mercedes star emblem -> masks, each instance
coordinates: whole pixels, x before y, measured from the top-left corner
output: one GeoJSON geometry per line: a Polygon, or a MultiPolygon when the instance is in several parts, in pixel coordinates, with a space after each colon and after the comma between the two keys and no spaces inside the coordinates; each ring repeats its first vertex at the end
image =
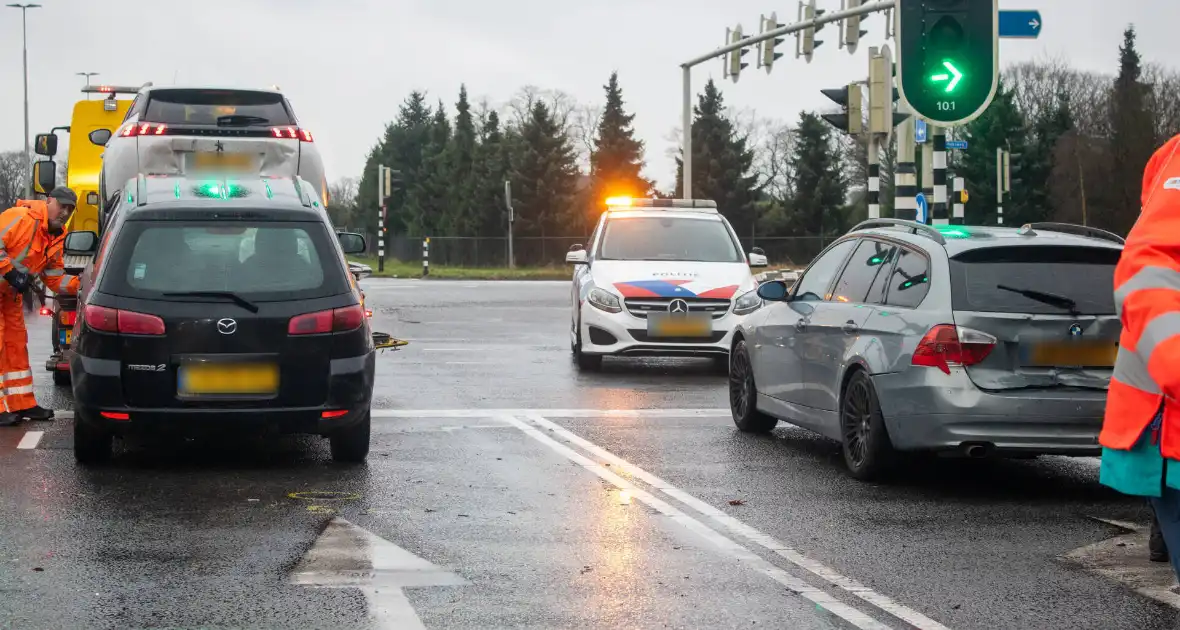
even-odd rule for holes
{"type": "Polygon", "coordinates": [[[668,312],[672,314],[687,314],[689,311],[688,303],[682,299],[675,299],[670,302],[668,308],[668,312]]]}
{"type": "Polygon", "coordinates": [[[224,318],[217,321],[217,328],[220,333],[226,335],[234,334],[237,329],[237,323],[234,319],[228,318],[224,318]]]}
{"type": "Polygon", "coordinates": [[[1070,336],[1075,337],[1080,337],[1083,333],[1083,329],[1081,325],[1077,323],[1073,323],[1068,330],[1070,336]]]}

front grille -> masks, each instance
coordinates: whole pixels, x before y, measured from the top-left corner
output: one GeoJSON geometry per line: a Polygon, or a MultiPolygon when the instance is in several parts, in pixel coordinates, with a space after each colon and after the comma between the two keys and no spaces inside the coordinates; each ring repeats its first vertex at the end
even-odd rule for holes
{"type": "Polygon", "coordinates": [[[713,319],[720,319],[730,310],[731,300],[727,299],[695,298],[629,298],[624,300],[625,306],[630,314],[641,319],[646,319],[649,313],[655,312],[660,313],[668,313],[669,304],[676,299],[683,299],[688,305],[690,313],[709,313],[713,319]]]}
{"type": "Polygon", "coordinates": [[[636,342],[643,343],[695,344],[699,345],[720,342],[725,336],[727,331],[714,331],[707,337],[662,337],[649,335],[647,330],[631,329],[628,332],[636,342]]]}

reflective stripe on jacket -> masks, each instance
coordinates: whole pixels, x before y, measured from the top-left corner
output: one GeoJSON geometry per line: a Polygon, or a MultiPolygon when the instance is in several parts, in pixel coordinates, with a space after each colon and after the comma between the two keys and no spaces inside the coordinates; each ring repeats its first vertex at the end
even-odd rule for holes
{"type": "Polygon", "coordinates": [[[1163,403],[1163,419],[1159,434],[1161,452],[1165,458],[1180,460],[1180,370],[1180,136],[1176,136],[1154,153],[1144,172],[1141,214],[1127,238],[1125,247],[1115,273],[1115,304],[1123,326],[1099,443],[1107,448],[1125,450],[1132,449],[1163,403]]]}

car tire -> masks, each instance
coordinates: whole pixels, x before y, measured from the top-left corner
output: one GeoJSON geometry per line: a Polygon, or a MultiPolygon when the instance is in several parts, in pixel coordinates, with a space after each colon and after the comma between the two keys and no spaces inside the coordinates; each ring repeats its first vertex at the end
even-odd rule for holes
{"type": "Polygon", "coordinates": [[[111,458],[113,451],[113,436],[109,431],[90,425],[81,418],[79,414],[75,414],[74,423],[74,452],[76,461],[85,466],[99,465],[108,462],[111,458]]]}
{"type": "Polygon", "coordinates": [[[729,372],[729,398],[732,417],[737,428],[744,433],[766,434],[770,432],[778,423],[777,419],[758,410],[756,404],[757,392],[752,365],[747,347],[744,341],[738,341],[730,355],[729,372]]]}
{"type": "Polygon", "coordinates": [[[863,370],[857,370],[849,380],[842,393],[840,408],[841,450],[847,469],[853,478],[863,481],[872,481],[887,477],[895,468],[899,454],[893,446],[886,427],[877,396],[870,377],[863,370]]]}
{"type": "Polygon", "coordinates": [[[371,415],[367,409],[359,422],[332,432],[329,436],[331,454],[334,461],[341,463],[360,463],[365,460],[370,449],[371,415]]]}
{"type": "Polygon", "coordinates": [[[53,381],[56,386],[71,386],[71,375],[69,371],[56,369],[53,372],[53,381]]]}
{"type": "Polygon", "coordinates": [[[597,371],[601,369],[603,357],[600,355],[593,355],[587,354],[582,351],[581,333],[580,319],[576,325],[572,350],[575,362],[579,370],[588,371],[597,371]]]}

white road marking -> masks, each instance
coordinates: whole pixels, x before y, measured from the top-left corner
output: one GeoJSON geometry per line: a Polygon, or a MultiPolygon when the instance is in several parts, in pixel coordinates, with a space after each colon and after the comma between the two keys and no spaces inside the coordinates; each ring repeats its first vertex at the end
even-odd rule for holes
{"type": "Polygon", "coordinates": [[[721,510],[679,489],[671,484],[539,415],[530,414],[527,419],[552,434],[569,441],[590,453],[610,463],[612,469],[619,470],[642,481],[711,519],[729,530],[777,554],[793,564],[854,595],[884,611],[922,630],[949,630],[945,626],[865,586],[806,556],[789,546],[725,513],[721,510]]]}
{"type": "Polygon", "coordinates": [[[35,449],[43,436],[45,431],[27,431],[18,444],[16,448],[19,449],[35,449]]]}
{"type": "Polygon", "coordinates": [[[483,418],[509,416],[526,416],[535,415],[547,417],[570,418],[647,418],[730,417],[729,409],[630,409],[608,410],[584,409],[372,409],[371,418],[483,418]]]}
{"type": "Polygon", "coordinates": [[[822,589],[812,586],[770,563],[748,549],[678,509],[656,497],[598,463],[559,443],[535,427],[513,416],[502,416],[504,421],[515,426],[527,435],[620,489],[629,491],[632,497],[645,503],[679,524],[701,536],[735,559],[745,563],[804,598],[862,630],[885,630],[891,627],[838,600],[822,589]]]}
{"type": "Polygon", "coordinates": [[[370,615],[378,628],[417,630],[425,628],[401,589],[409,587],[466,585],[466,580],[342,518],[334,517],[293,570],[290,580],[293,584],[311,587],[342,588],[359,588],[366,598],[370,615]]]}
{"type": "Polygon", "coordinates": [[[425,348],[420,349],[427,352],[486,352],[486,347],[429,347],[425,348]]]}

